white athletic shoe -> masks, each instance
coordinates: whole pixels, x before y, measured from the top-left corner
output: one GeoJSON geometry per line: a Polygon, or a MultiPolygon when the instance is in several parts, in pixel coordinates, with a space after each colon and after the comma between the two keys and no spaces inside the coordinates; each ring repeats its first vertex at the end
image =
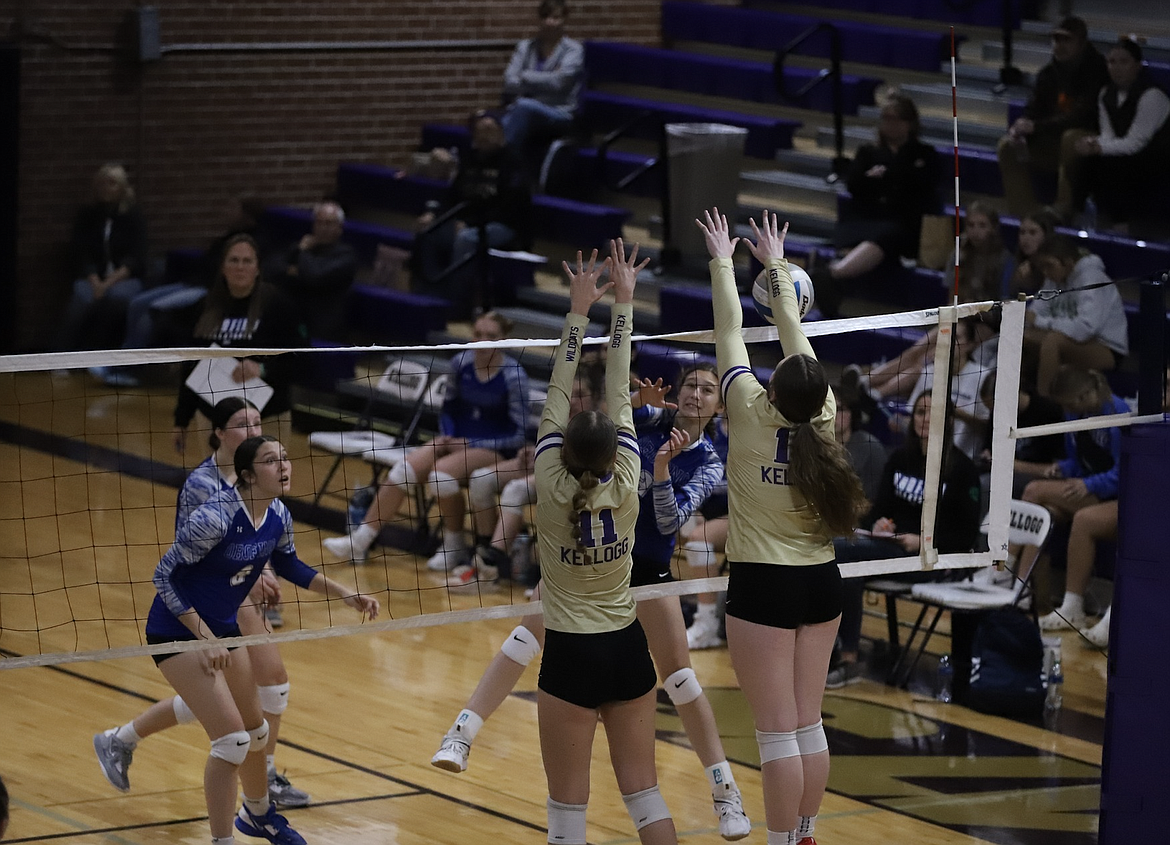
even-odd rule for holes
{"type": "Polygon", "coordinates": [[[336,558],[361,563],[365,562],[368,556],[368,549],[360,550],[353,542],[351,535],[347,534],[342,536],[322,539],[322,547],[336,558]]]}
{"type": "Polygon", "coordinates": [[[1082,612],[1074,613],[1059,607],[1057,610],[1043,616],[1038,619],[1039,628],[1043,631],[1058,631],[1085,628],[1089,618],[1082,612]]]}
{"type": "Polygon", "coordinates": [[[1102,619],[1091,627],[1086,629],[1081,632],[1086,639],[1095,646],[1102,648],[1108,648],[1111,609],[1108,609],[1102,619]]]}
{"type": "Polygon", "coordinates": [[[741,795],[739,791],[728,792],[724,797],[714,799],[714,810],[717,816],[720,834],[724,840],[733,841],[747,837],[751,831],[751,823],[743,808],[741,795]]]}
{"type": "Polygon", "coordinates": [[[454,736],[446,735],[443,740],[439,749],[432,758],[431,765],[453,773],[461,773],[467,770],[470,746],[466,741],[454,736]]]}
{"type": "Polygon", "coordinates": [[[726,643],[719,636],[719,625],[717,617],[711,616],[696,616],[691,626],[687,631],[687,637],[688,647],[692,650],[699,650],[723,647],[726,643]]]}
{"type": "Polygon", "coordinates": [[[466,562],[467,551],[465,547],[449,549],[444,544],[427,561],[426,565],[429,571],[442,572],[454,569],[461,564],[466,562]]]}

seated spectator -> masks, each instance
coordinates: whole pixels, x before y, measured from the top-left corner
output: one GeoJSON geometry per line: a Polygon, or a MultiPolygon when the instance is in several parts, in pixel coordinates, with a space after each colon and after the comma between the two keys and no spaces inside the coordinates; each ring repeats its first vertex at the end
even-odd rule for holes
{"type": "MultiPolygon", "coordinates": [[[[389,471],[362,523],[348,535],[323,540],[324,549],[337,557],[358,562],[364,561],[383,524],[396,519],[408,493],[424,482],[438,500],[438,508],[443,527],[442,545],[427,562],[427,569],[438,572],[449,571],[466,561],[469,552],[464,535],[466,504],[462,490],[475,470],[514,458],[525,445],[529,378],[520,363],[498,348],[480,348],[459,352],[451,361],[452,370],[440,416],[440,434],[427,443],[413,448],[389,471]]],[[[475,320],[473,340],[490,341],[504,339],[511,330],[511,320],[496,312],[488,312],[475,320]]]]}
{"type": "Polygon", "coordinates": [[[876,499],[888,455],[884,444],[871,433],[863,429],[864,419],[864,399],[859,390],[843,385],[833,388],[837,404],[834,433],[836,440],[845,447],[849,455],[851,464],[860,479],[867,501],[872,502],[876,499]]]}
{"type": "Polygon", "coordinates": [[[1059,367],[1065,364],[1104,372],[1116,369],[1128,353],[1128,327],[1120,293],[1105,272],[1102,260],[1096,255],[1082,253],[1075,242],[1065,237],[1056,236],[1047,240],[1035,258],[1046,282],[1029,306],[1025,316],[1024,347],[1024,379],[1034,375],[1034,384],[1040,394],[1046,397],[1059,367]]]}
{"type": "MultiPolygon", "coordinates": [[[[1019,498],[1022,494],[1024,486],[1032,479],[1043,475],[1046,470],[1065,453],[1063,439],[1060,435],[1052,435],[1015,439],[1013,486],[1013,498],[1019,498]]],[[[1025,428],[1064,421],[1064,415],[1060,405],[1052,399],[1041,396],[1034,391],[1021,388],[1018,395],[1015,428],[1025,428]]],[[[997,377],[994,369],[984,380],[980,390],[980,399],[990,417],[994,416],[997,377]]],[[[985,430],[985,447],[981,457],[983,463],[990,464],[990,425],[985,430]]]]}
{"type": "Polygon", "coordinates": [[[470,281],[479,277],[480,268],[472,263],[479,247],[481,227],[486,234],[487,246],[498,248],[529,241],[531,197],[514,154],[505,146],[499,120],[489,112],[478,111],[471,118],[472,141],[469,151],[461,158],[455,178],[437,215],[429,211],[418,219],[422,230],[416,238],[412,260],[416,291],[444,298],[468,310],[479,300],[481,305],[491,298],[489,292],[470,281]],[[468,293],[478,290],[478,297],[468,293]]]}
{"type": "MultiPolygon", "coordinates": [[[[1081,509],[1118,498],[1121,439],[1120,428],[1110,427],[1067,433],[1064,438],[1066,457],[1049,465],[1041,478],[1030,482],[1024,490],[1023,500],[1045,506],[1056,522],[1069,522],[1081,509]]],[[[1103,375],[1099,371],[1062,365],[1050,385],[1050,394],[1061,406],[1067,419],[1082,419],[1089,416],[1128,413],[1129,409],[1123,399],[1113,395],[1103,375]]],[[[1035,609],[1041,616],[1039,622],[1042,630],[1056,630],[1070,625],[1078,628],[1084,625],[1083,587],[1080,593],[1066,591],[1060,607],[1054,613],[1051,601],[1051,576],[1047,556],[1034,546],[1024,548],[1013,545],[1009,550],[1009,561],[1018,560],[1021,574],[1031,571],[1035,594],[1035,609]]]]}
{"type": "Polygon", "coordinates": [[[1058,172],[1057,212],[1068,220],[1074,212],[1073,181],[1079,158],[1075,150],[1078,139],[1090,133],[1095,127],[1097,94],[1108,80],[1104,58],[1089,41],[1086,24],[1079,17],[1066,17],[1052,32],[1052,60],[1038,72],[1032,94],[1021,117],[1017,118],[998,144],[997,153],[1008,210],[1013,216],[1022,216],[1039,206],[1032,182],[1032,171],[1058,172]]]}
{"type": "MultiPolygon", "coordinates": [[[[1066,561],[1066,579],[1065,594],[1059,611],[1045,617],[1048,631],[1074,627],[1092,644],[1102,648],[1108,646],[1111,608],[1107,608],[1099,621],[1091,627],[1086,627],[1087,617],[1084,613],[1084,595],[1088,586],[1096,556],[1097,541],[1112,541],[1118,538],[1118,500],[1113,499],[1100,503],[1087,505],[1073,513],[1070,527],[1066,561]]],[[[1163,396],[1163,412],[1170,412],[1170,367],[1164,373],[1163,396]]]]}
{"type": "Polygon", "coordinates": [[[344,229],[345,213],[336,202],[321,202],[314,207],[311,232],[303,236],[298,243],[281,256],[271,275],[271,281],[283,290],[296,311],[309,337],[332,338],[341,330],[348,291],[353,283],[357,268],[356,254],[352,246],[341,240],[344,229]]]}
{"type": "MultiPolygon", "coordinates": [[[[535,586],[538,576],[537,572],[517,572],[511,566],[508,550],[524,528],[527,507],[534,504],[536,495],[535,477],[532,473],[534,453],[527,445],[515,458],[473,471],[468,484],[468,495],[475,536],[475,551],[471,564],[455,568],[451,580],[466,584],[476,577],[482,580],[492,580],[501,572],[510,571],[511,580],[522,580],[529,586],[535,586]],[[524,474],[516,475],[521,467],[524,474]]],[[[602,410],[601,370],[595,367],[580,366],[575,375],[569,407],[570,419],[582,410],[602,410]]]]}
{"type": "MultiPolygon", "coordinates": [[[[998,325],[994,320],[966,317],[955,324],[950,397],[954,411],[953,435],[955,444],[971,459],[981,451],[988,413],[979,400],[980,386],[984,378],[995,369],[998,356],[998,325]]],[[[936,329],[928,333],[897,358],[875,367],[866,375],[856,366],[847,366],[842,377],[843,383],[858,386],[878,401],[893,399],[907,399],[912,405],[918,396],[931,390],[933,383],[935,350],[938,334],[936,329]]],[[[891,422],[900,430],[902,421],[896,418],[891,422]]]]}
{"type": "Polygon", "coordinates": [[[564,0],[542,0],[538,8],[540,24],[536,37],[522,40],[516,47],[504,74],[504,97],[506,108],[501,121],[506,144],[526,161],[539,162],[543,157],[541,150],[551,140],[568,132],[575,117],[584,76],[584,48],[581,43],[563,35],[569,8],[564,0]]]}
{"type": "MultiPolygon", "coordinates": [[[[893,452],[886,463],[876,496],[869,511],[861,520],[855,537],[834,539],[837,563],[894,558],[917,555],[921,548],[921,527],[931,415],[931,394],[921,393],[914,404],[911,424],[905,444],[893,452]]],[[[938,553],[958,553],[971,551],[979,533],[981,491],[979,473],[972,461],[960,451],[948,446],[943,450],[943,490],[938,503],[934,542],[938,553]]],[[[838,688],[861,678],[858,665],[864,584],[865,578],[846,578],[843,582],[845,600],[841,620],[837,661],[830,671],[827,688],[838,688]]],[[[917,574],[907,574],[906,579],[916,580],[917,574]]]]}
{"type": "Polygon", "coordinates": [[[863,145],[856,153],[846,182],[852,198],[838,221],[835,236],[836,247],[846,252],[828,266],[813,269],[818,305],[825,317],[837,317],[840,297],[840,281],[857,277],[900,258],[917,260],[923,215],[938,212],[941,206],[937,188],[941,173],[938,155],[932,147],[919,141],[919,117],[917,107],[909,97],[895,93],[887,100],[880,114],[876,143],[863,145]]]}
{"type": "Polygon", "coordinates": [[[1041,287],[1044,279],[1043,274],[1036,265],[1036,256],[1043,244],[1054,235],[1058,220],[1049,209],[1035,209],[1022,217],[1020,222],[1015,260],[1015,270],[1011,278],[1007,296],[1014,297],[1020,293],[1033,294],[1041,287]]]}
{"type": "MultiPolygon", "coordinates": [[[[107,164],[100,167],[92,180],[93,200],[79,209],[74,221],[71,245],[76,268],[76,280],[57,335],[56,346],[61,351],[103,348],[120,348],[124,331],[127,307],[132,298],[142,290],[146,256],[146,238],[145,225],[124,167],[119,164],[107,164]]],[[[93,374],[120,384],[112,372],[103,369],[93,374]]]]}
{"type": "MultiPolygon", "coordinates": [[[[289,348],[306,345],[307,339],[301,331],[290,305],[273,286],[260,283],[259,256],[255,242],[249,235],[241,234],[229,238],[226,243],[219,277],[208,292],[202,311],[189,334],[188,344],[222,347],[258,347],[289,348]]],[[[271,416],[289,409],[288,372],[290,363],[284,355],[242,358],[232,373],[237,384],[260,377],[276,391],[262,409],[262,416],[271,416]]],[[[186,382],[195,365],[190,364],[182,368],[178,397],[174,413],[174,446],[181,455],[185,450],[187,429],[197,410],[209,418],[212,404],[187,386],[186,382]]]]}
{"type": "Polygon", "coordinates": [[[1016,260],[1003,244],[999,213],[988,204],[978,200],[971,203],[967,210],[960,247],[959,265],[959,302],[978,302],[1006,299],[1016,267],[1016,260]]]}
{"type": "Polygon", "coordinates": [[[130,301],[127,313],[127,326],[122,348],[144,348],[158,345],[174,327],[166,325],[165,315],[181,320],[177,315],[189,308],[193,308],[205,298],[208,289],[218,276],[223,256],[224,243],[235,234],[248,234],[255,238],[263,203],[257,198],[246,195],[238,195],[230,202],[226,231],[211,243],[205,255],[203,272],[177,282],[157,286],[143,291],[130,301]]]}
{"type": "Polygon", "coordinates": [[[1108,51],[1107,60],[1110,82],[1101,90],[1098,100],[1099,135],[1087,135],[1077,140],[1076,151],[1087,158],[1085,165],[1085,189],[1095,200],[1101,226],[1125,228],[1130,221],[1154,217],[1160,207],[1165,209],[1166,163],[1170,150],[1170,99],[1152,80],[1143,64],[1141,47],[1134,40],[1122,39],[1108,51]]]}

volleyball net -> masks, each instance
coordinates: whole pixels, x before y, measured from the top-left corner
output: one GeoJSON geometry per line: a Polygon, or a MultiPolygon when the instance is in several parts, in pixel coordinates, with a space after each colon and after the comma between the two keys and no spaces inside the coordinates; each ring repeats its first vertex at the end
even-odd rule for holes
{"type": "MultiPolygon", "coordinates": [[[[439,514],[425,483],[404,497],[363,562],[336,559],[321,548],[323,539],[341,536],[359,521],[377,489],[411,449],[427,443],[436,433],[450,358],[461,350],[498,346],[528,373],[529,435],[534,436],[557,338],[418,346],[327,349],[195,349],[135,350],[15,356],[0,359],[0,499],[0,668],[98,660],[205,647],[197,643],[148,646],[144,624],[155,594],[154,569],[174,538],[176,493],[191,469],[210,454],[208,422],[199,416],[177,452],[173,414],[181,373],[230,370],[238,356],[256,356],[292,382],[290,410],[264,421],[264,431],[282,439],[293,465],[293,492],[284,499],[293,517],[298,555],[330,577],[380,599],[383,617],[363,624],[343,603],[283,584],[280,628],[240,640],[242,644],[313,639],[530,614],[540,607],[529,600],[532,572],[521,572],[532,507],[515,536],[504,537],[503,551],[518,565],[491,578],[477,572],[464,583],[425,565],[438,540],[439,514]],[[113,367],[138,386],[108,387],[86,370],[113,367]]],[[[970,304],[898,314],[807,323],[803,326],[833,381],[841,381],[843,360],[865,365],[852,411],[860,417],[853,426],[882,442],[887,454],[911,436],[915,396],[931,396],[925,479],[901,494],[922,500],[922,525],[897,529],[921,535],[921,548],[913,555],[841,564],[844,576],[972,569],[1006,558],[1024,303],[970,304]],[[935,538],[949,519],[942,479],[948,439],[981,466],[985,482],[984,541],[977,539],[968,551],[940,554],[935,538]],[[992,397],[985,386],[992,371],[998,373],[992,397]]],[[[715,361],[712,331],[637,337],[635,374],[672,385],[691,362],[715,361]]],[[[727,578],[715,567],[699,578],[687,566],[680,538],[675,555],[676,582],[636,589],[638,598],[724,590],[727,578]]],[[[764,379],[781,356],[773,326],[743,329],[759,376],[764,379]]],[[[595,325],[587,345],[603,351],[607,326],[595,325]]],[[[464,529],[471,546],[473,508],[486,505],[470,501],[464,529]]],[[[501,510],[496,499],[487,505],[493,525],[501,510]]]]}

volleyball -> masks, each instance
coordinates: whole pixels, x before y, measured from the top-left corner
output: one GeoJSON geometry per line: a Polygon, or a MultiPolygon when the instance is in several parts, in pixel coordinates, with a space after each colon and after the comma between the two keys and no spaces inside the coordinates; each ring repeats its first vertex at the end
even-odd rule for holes
{"type": "MultiPolygon", "coordinates": [[[[815,300],[815,295],[812,280],[808,274],[803,268],[790,263],[788,267],[796,290],[800,320],[804,318],[812,308],[815,300]]],[[[759,272],[754,282],[752,293],[756,311],[768,324],[774,324],[769,291],[766,279],[766,270],[759,272]]]]}

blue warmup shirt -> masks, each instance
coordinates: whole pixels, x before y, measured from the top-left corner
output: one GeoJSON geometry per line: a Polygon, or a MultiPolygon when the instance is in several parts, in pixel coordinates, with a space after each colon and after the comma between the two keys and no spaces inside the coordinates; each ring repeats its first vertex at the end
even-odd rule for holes
{"type": "Polygon", "coordinates": [[[678,530],[724,480],[724,467],[713,445],[705,434],[674,457],[669,464],[669,480],[655,483],[654,478],[654,459],[660,447],[668,441],[673,427],[674,414],[655,407],[643,407],[633,411],[641,462],[639,485],[640,509],[635,531],[634,555],[639,558],[660,562],[668,561],[672,555],[678,530]]]}
{"type": "Polygon", "coordinates": [[[179,492],[175,520],[176,537],[181,525],[188,521],[194,511],[219,491],[233,489],[219,470],[213,454],[197,466],[188,476],[179,492]]]}
{"type": "Polygon", "coordinates": [[[517,360],[505,355],[497,372],[487,382],[477,378],[473,350],[464,350],[452,358],[449,386],[440,416],[440,434],[466,438],[471,446],[503,452],[515,452],[524,445],[527,419],[528,381],[526,373],[517,360]]]}
{"type": "Polygon", "coordinates": [[[297,558],[293,540],[292,519],[285,505],[277,499],[269,507],[259,528],[255,528],[237,491],[230,489],[216,492],[178,528],[175,543],[158,564],[153,579],[158,593],[148,615],[146,630],[149,635],[179,639],[194,639],[194,635],[176,616],[193,607],[217,637],[228,635],[235,627],[238,608],[260,575],[269,558],[277,574],[298,586],[307,588],[318,573],[297,558]]]}

